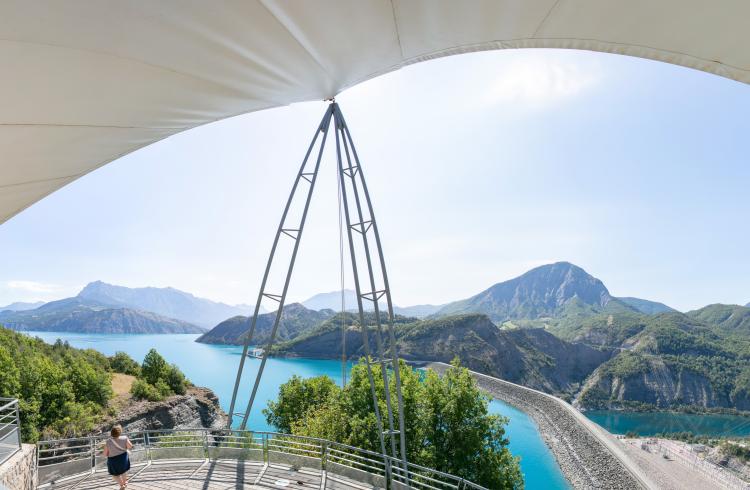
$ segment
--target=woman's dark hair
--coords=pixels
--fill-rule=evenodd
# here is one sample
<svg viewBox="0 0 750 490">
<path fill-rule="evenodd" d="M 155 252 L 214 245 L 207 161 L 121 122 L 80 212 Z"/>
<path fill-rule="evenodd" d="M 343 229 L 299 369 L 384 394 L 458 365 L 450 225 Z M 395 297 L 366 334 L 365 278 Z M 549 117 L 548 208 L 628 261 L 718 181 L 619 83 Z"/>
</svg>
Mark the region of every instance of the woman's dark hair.
<svg viewBox="0 0 750 490">
<path fill-rule="evenodd" d="M 115 438 L 119 437 L 122 433 L 122 429 L 123 430 L 121 425 L 117 424 L 118 425 L 113 426 L 111 430 L 111 436 Z"/>
</svg>

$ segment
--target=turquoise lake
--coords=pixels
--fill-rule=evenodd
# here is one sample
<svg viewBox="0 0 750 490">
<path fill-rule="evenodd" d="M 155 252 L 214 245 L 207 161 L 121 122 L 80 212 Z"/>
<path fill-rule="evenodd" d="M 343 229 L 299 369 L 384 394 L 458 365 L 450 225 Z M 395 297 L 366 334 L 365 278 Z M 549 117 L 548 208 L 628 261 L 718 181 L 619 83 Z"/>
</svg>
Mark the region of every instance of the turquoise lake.
<svg viewBox="0 0 750 490">
<path fill-rule="evenodd" d="M 150 348 L 155 348 L 171 363 L 177 364 L 194 384 L 211 388 L 219 397 L 222 407 L 228 411 L 235 377 L 241 353 L 241 347 L 231 346 L 208 345 L 194 342 L 196 335 L 128 335 L 86 334 L 46 332 L 28 332 L 52 344 L 59 338 L 67 341 L 74 347 L 95 349 L 109 356 L 118 351 L 124 351 L 140 362 Z M 527 489 L 548 489 L 553 490 L 570 488 L 551 453 L 543 441 L 534 422 L 523 412 L 505 403 L 496 400 L 491 403 L 490 412 L 503 415 L 510 419 L 507 429 L 511 452 L 520 458 Z M 327 375 L 340 383 L 341 377 L 341 361 L 326 360 L 269 358 L 259 390 L 257 401 L 249 420 L 249 427 L 256 430 L 274 430 L 266 422 L 261 412 L 268 401 L 276 398 L 279 386 L 295 374 L 305 377 Z M 243 383 L 245 397 L 238 400 L 239 406 L 235 411 L 244 411 L 259 360 L 248 358 Z"/>
<path fill-rule="evenodd" d="M 614 434 L 623 434 L 632 431 L 642 436 L 651 436 L 663 432 L 691 432 L 696 435 L 719 436 L 750 437 L 750 417 L 718 414 L 693 414 L 666 412 L 630 412 L 608 411 L 589 411 L 584 414 L 590 419 Z"/>
</svg>

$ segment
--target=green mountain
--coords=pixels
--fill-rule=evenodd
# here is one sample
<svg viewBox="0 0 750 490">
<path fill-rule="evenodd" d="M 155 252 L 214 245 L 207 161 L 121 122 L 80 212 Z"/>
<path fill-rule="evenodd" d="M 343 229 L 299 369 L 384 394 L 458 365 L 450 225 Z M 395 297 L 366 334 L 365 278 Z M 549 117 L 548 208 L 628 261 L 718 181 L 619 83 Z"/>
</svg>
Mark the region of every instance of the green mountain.
<svg viewBox="0 0 750 490">
<path fill-rule="evenodd" d="M 574 310 L 587 310 L 587 314 L 605 311 L 609 308 L 619 310 L 636 310 L 612 297 L 602 282 L 587 273 L 581 268 L 567 262 L 560 262 L 535 268 L 516 278 L 496 284 L 484 291 L 467 299 L 447 304 L 438 311 L 434 316 L 442 316 L 469 313 L 481 313 L 486 315 L 493 321 L 499 323 L 516 320 L 535 320 L 558 317 L 570 310 L 571 303 L 575 304 Z"/>
<path fill-rule="evenodd" d="M 457 355 L 463 364 L 471 369 L 549 392 L 571 392 L 598 366 L 610 357 L 610 352 L 564 341 L 541 329 L 505 329 L 497 326 L 483 314 L 467 314 L 420 321 L 412 318 L 400 317 L 396 319 L 396 332 L 400 355 L 403 359 L 449 362 Z M 280 355 L 321 358 L 340 358 L 342 350 L 341 314 L 295 339 L 279 345 L 273 352 Z M 343 319 L 347 326 L 346 333 L 347 357 L 354 358 L 364 356 L 363 337 L 355 315 L 348 314 Z M 374 327 L 369 327 L 368 334 L 372 348 L 376 345 Z"/>
<path fill-rule="evenodd" d="M 745 336 L 750 336 L 750 307 L 746 307 L 735 305 L 713 304 L 700 309 L 688 312 L 687 315 L 709 325 L 714 326 L 719 333 L 734 334 Z"/>
<path fill-rule="evenodd" d="M 330 318 L 335 314 L 332 310 L 325 310 L 317 311 L 309 309 L 298 303 L 293 303 L 284 307 L 276 338 L 277 342 L 292 339 Z M 244 337 L 249 331 L 251 318 L 243 316 L 236 316 L 220 323 L 215 327 L 198 338 L 197 342 L 212 344 L 220 344 L 243 345 Z M 261 345 L 268 341 L 277 312 L 259 314 L 252 344 Z"/>
<path fill-rule="evenodd" d="M 77 297 L 47 303 L 36 309 L 20 311 L 8 311 L 0 312 L 0 324 L 15 330 L 48 331 L 94 333 L 148 334 L 183 333 L 203 333 L 202 328 L 183 321 L 165 317 L 151 312 L 107 305 Z"/>
<path fill-rule="evenodd" d="M 664 409 L 685 406 L 750 410 L 750 338 L 739 339 L 730 337 L 715 326 L 707 324 L 691 316 L 679 313 L 662 313 L 664 314 L 624 318 L 609 318 L 603 327 L 600 318 L 575 333 L 579 340 L 604 339 L 606 334 L 611 347 L 617 347 L 620 352 L 602 365 L 588 378 L 575 400 L 578 405 L 587 408 L 613 408 Z"/>
<path fill-rule="evenodd" d="M 663 303 L 631 297 L 619 297 L 618 299 L 624 303 L 634 308 L 642 313 L 649 314 L 654 314 L 677 311 Z"/>
</svg>

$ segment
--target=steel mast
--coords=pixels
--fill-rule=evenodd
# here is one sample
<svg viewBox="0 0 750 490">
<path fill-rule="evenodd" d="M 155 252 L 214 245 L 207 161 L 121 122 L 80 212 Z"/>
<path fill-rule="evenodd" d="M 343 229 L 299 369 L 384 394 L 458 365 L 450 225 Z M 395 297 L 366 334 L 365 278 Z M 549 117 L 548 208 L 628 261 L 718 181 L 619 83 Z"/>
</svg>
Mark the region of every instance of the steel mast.
<svg viewBox="0 0 750 490">
<path fill-rule="evenodd" d="M 243 352 L 238 368 L 229 412 L 229 426 L 231 430 L 235 416 L 241 417 L 240 429 L 244 430 L 255 401 L 257 392 L 269 353 L 274 345 L 303 230 L 325 147 L 331 120 L 334 120 L 339 189 L 344 214 L 361 331 L 367 372 L 376 420 L 381 452 L 384 456 L 387 478 L 392 479 L 391 458 L 400 462 L 397 471 L 407 478 L 406 436 L 398 350 L 393 323 L 393 307 L 380 236 L 364 174 L 348 127 L 338 104 L 331 102 L 317 128 L 292 187 L 273 242 L 250 326 L 243 343 Z M 238 414 L 235 409 L 246 358 L 254 335 L 261 303 L 266 298 L 278 304 L 273 326 L 259 365 L 246 410 Z M 274 261 L 278 259 L 278 243 L 284 237 L 294 241 L 281 293 L 270 293 L 266 290 Z M 298 194 L 305 198 L 300 218 L 296 221 L 290 218 L 290 211 Z M 381 400 L 375 383 L 373 369 L 379 369 L 385 382 Z M 365 302 L 371 302 L 372 313 L 365 314 Z M 385 424 L 381 408 L 381 401 L 385 404 Z M 317 145 L 317 156 L 313 159 L 309 158 Z"/>
</svg>

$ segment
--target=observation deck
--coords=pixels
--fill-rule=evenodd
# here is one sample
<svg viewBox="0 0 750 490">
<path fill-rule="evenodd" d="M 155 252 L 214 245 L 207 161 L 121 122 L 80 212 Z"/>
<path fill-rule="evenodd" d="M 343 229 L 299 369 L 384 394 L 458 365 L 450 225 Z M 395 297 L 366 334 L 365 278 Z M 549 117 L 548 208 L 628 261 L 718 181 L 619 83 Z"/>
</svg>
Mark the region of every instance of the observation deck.
<svg viewBox="0 0 750 490">
<path fill-rule="evenodd" d="M 268 432 L 187 429 L 131 432 L 127 434 L 133 443 L 128 488 L 132 490 L 219 489 L 239 488 L 256 489 L 279 489 L 286 488 L 348 490 L 377 489 L 452 490 L 488 490 L 483 487 L 455 476 L 413 464 L 405 468 L 400 461 L 378 453 L 326 440 Z M 117 486 L 107 472 L 103 448 L 107 435 L 43 441 L 38 443 L 38 488 L 89 490 Z"/>
</svg>

